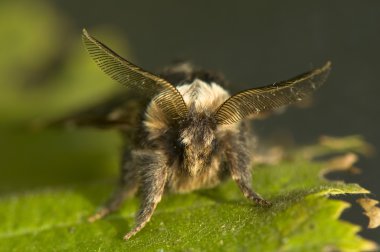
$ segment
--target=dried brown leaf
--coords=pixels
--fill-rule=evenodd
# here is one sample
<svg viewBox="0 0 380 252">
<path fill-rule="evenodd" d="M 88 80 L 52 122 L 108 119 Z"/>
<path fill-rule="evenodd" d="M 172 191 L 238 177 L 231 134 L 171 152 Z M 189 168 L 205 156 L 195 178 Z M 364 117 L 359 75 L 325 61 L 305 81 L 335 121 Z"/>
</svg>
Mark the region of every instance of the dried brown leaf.
<svg viewBox="0 0 380 252">
<path fill-rule="evenodd" d="M 376 228 L 380 226 L 380 208 L 376 206 L 379 202 L 379 201 L 368 198 L 361 198 L 357 200 L 357 201 L 365 211 L 364 213 L 369 219 L 369 221 L 368 228 L 372 228 L 370 229 Z"/>
<path fill-rule="evenodd" d="M 359 168 L 352 166 L 359 160 L 358 156 L 354 153 L 348 153 L 343 155 L 342 155 L 332 158 L 328 161 L 327 160 L 326 170 L 323 172 L 326 173 L 333 171 L 348 171 L 355 174 L 361 173 Z"/>
</svg>

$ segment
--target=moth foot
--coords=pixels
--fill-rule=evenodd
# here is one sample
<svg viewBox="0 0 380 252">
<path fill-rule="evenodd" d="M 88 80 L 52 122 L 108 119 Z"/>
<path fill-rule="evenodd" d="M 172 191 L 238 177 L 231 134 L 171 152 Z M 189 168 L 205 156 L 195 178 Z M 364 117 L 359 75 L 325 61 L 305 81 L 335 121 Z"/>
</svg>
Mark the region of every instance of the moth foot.
<svg viewBox="0 0 380 252">
<path fill-rule="evenodd" d="M 110 213 L 109 209 L 105 208 L 103 208 L 101 209 L 93 215 L 87 218 L 88 222 L 92 223 L 103 218 Z"/>
<path fill-rule="evenodd" d="M 258 205 L 267 207 L 272 206 L 272 203 L 271 202 L 261 198 L 255 198 L 254 200 L 257 205 L 258 203 Z"/>
<path fill-rule="evenodd" d="M 132 230 L 125 235 L 123 239 L 127 241 L 128 240 L 142 229 L 144 225 L 139 225 L 137 226 Z"/>
<path fill-rule="evenodd" d="M 251 194 L 247 196 L 248 199 L 256 204 L 259 204 L 257 205 L 268 207 L 272 205 L 272 203 L 271 202 L 264 199 L 259 195 L 253 192 Z"/>
</svg>

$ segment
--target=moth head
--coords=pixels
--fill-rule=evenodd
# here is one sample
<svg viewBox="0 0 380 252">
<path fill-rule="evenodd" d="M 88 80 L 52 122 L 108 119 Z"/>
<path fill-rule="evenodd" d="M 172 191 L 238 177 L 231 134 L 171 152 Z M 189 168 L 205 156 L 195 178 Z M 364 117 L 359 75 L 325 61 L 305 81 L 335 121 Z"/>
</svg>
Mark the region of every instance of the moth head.
<svg viewBox="0 0 380 252">
<path fill-rule="evenodd" d="M 219 136 L 218 133 L 219 127 L 215 118 L 215 113 L 218 107 L 226 100 L 230 97 L 229 93 L 215 82 L 207 83 L 198 79 L 196 79 L 188 84 L 177 87 L 183 98 L 188 108 L 188 113 L 186 118 L 182 120 L 179 129 L 179 141 L 183 149 L 184 156 L 183 157 L 185 167 L 191 175 L 195 175 L 208 165 L 211 160 L 212 153 L 217 149 Z"/>
<path fill-rule="evenodd" d="M 190 175 L 196 175 L 210 162 L 210 158 L 217 145 L 218 126 L 215 117 L 215 111 L 229 96 L 228 92 L 218 85 L 214 83 L 210 84 L 197 79 L 190 83 L 176 87 L 182 96 L 188 110 L 186 116 L 178 120 L 172 120 L 160 107 L 154 98 L 146 110 L 146 119 L 144 123 L 149 134 L 148 136 L 149 140 L 162 139 L 169 142 L 167 145 L 182 151 L 176 151 L 177 155 L 182 155 L 183 165 Z"/>
<path fill-rule="evenodd" d="M 183 153 L 184 155 L 183 160 L 185 169 L 193 176 L 197 175 L 211 160 L 211 153 L 215 150 L 216 146 L 216 127 L 217 127 L 215 119 L 210 114 L 206 113 L 199 113 L 195 111 L 195 109 L 190 107 L 189 112 L 189 117 L 183 121 L 182 126 L 179 131 L 179 141 L 183 148 Z"/>
</svg>

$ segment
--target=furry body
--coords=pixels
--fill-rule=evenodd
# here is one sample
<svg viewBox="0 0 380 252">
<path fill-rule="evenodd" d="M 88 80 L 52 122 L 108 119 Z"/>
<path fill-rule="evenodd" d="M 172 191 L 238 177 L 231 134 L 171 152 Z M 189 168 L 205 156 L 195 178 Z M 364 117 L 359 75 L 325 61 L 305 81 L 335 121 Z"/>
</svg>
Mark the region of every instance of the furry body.
<svg viewBox="0 0 380 252">
<path fill-rule="evenodd" d="M 121 181 L 119 187 L 111 198 L 97 214 L 89 218 L 91 222 L 98 219 L 119 208 L 124 199 L 140 191 L 142 199 L 140 210 L 137 216 L 137 227 L 126 235 L 126 240 L 136 233 L 147 223 L 165 191 L 177 193 L 183 193 L 204 188 L 210 188 L 231 177 L 238 183 L 239 187 L 247 198 L 265 205 L 270 204 L 251 190 L 251 182 L 250 159 L 252 149 L 249 147 L 253 138 L 249 133 L 248 124 L 244 121 L 228 125 L 217 125 L 212 116 L 221 104 L 230 97 L 227 91 L 214 82 L 207 83 L 195 77 L 191 83 L 183 83 L 177 87 L 189 109 L 189 114 L 187 118 L 173 124 L 153 99 L 147 106 L 140 128 L 140 137 L 131 148 L 131 145 L 125 150 L 122 163 Z M 207 75 L 209 80 L 211 75 Z"/>
</svg>

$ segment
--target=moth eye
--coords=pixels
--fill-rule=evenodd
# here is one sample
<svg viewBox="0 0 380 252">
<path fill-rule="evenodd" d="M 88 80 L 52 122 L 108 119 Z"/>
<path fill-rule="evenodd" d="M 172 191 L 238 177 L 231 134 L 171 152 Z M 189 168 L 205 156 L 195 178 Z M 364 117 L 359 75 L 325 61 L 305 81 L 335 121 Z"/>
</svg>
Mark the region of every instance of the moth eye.
<svg viewBox="0 0 380 252">
<path fill-rule="evenodd" d="M 183 141 L 181 141 L 178 139 L 174 141 L 174 146 L 173 146 L 175 150 L 179 150 L 183 149 L 183 145 L 184 146 L 182 142 Z"/>
<path fill-rule="evenodd" d="M 217 148 L 217 140 L 215 139 L 213 139 L 211 145 L 213 150 Z"/>
</svg>

